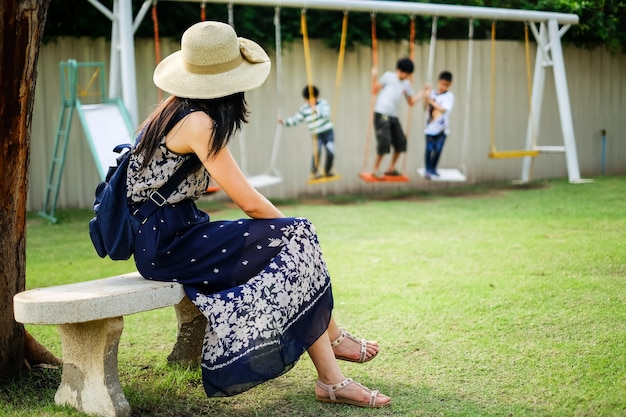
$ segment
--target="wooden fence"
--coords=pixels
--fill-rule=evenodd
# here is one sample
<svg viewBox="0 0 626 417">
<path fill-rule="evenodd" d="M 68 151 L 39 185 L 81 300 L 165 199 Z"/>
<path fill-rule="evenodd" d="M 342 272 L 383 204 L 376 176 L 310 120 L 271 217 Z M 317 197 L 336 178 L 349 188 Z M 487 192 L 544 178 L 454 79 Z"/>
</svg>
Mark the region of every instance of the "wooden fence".
<svg viewBox="0 0 626 417">
<path fill-rule="evenodd" d="M 341 181 L 317 185 L 306 185 L 312 149 L 311 140 L 305 125 L 283 129 L 277 166 L 283 178 L 281 183 L 261 190 L 269 197 L 284 198 L 351 193 L 389 189 L 397 190 L 446 186 L 425 181 L 415 171 L 423 165 L 424 138 L 421 132 L 425 116 L 419 105 L 411 109 L 411 130 L 405 166 L 412 181 L 405 184 L 365 184 L 356 176 L 363 166 L 372 167 L 375 150 L 373 137 L 368 155 L 365 154 L 370 96 L 371 53 L 367 47 L 357 47 L 347 52 L 342 83 L 335 107 L 336 172 L 343 176 Z M 565 45 L 564 51 L 581 175 L 588 178 L 601 173 L 601 129 L 607 129 L 605 173 L 611 175 L 626 174 L 626 118 L 623 114 L 626 104 L 626 54 L 609 54 L 602 49 L 587 50 Z M 446 68 L 454 74 L 453 90 L 457 97 L 452 116 L 451 133 L 445 146 L 440 166 L 452 168 L 464 167 L 469 181 L 475 183 L 518 179 L 521 174 L 522 159 L 492 160 L 488 159 L 490 124 L 490 41 L 474 41 L 474 79 L 466 80 L 467 41 L 438 41 L 435 60 L 435 73 Z M 68 59 L 80 61 L 103 61 L 107 70 L 110 44 L 106 39 L 64 38 L 42 46 L 39 63 L 35 105 L 33 120 L 28 210 L 38 210 L 42 207 L 53 144 L 61 108 L 59 62 Z M 241 160 L 242 145 L 246 156 L 245 170 L 251 175 L 261 173 L 268 169 L 277 119 L 277 104 L 280 100 L 283 116 L 290 116 L 303 102 L 300 93 L 306 82 L 302 45 L 298 42 L 284 46 L 283 90 L 285 96 L 278 100 L 274 70 L 263 87 L 246 94 L 252 112 L 250 122 L 230 145 L 235 156 Z M 527 94 L 524 44 L 512 41 L 498 41 L 497 46 L 496 116 L 495 125 L 498 149 L 518 149 L 524 146 L 529 106 Z M 91 207 L 95 185 L 100 181 L 82 128 L 75 116 L 58 203 L 58 208 Z M 154 68 L 154 44 L 148 40 L 137 40 L 136 48 L 139 117 L 147 116 L 157 101 L 157 91 L 152 82 L 152 72 Z M 337 53 L 318 42 L 312 42 L 314 81 L 323 96 L 333 103 Z M 538 145 L 563 145 L 553 80 L 549 72 L 546 81 Z M 533 179 L 568 177 L 564 154 L 542 154 L 534 160 Z M 408 44 L 383 42 L 379 46 L 380 71 L 393 70 L 397 59 L 408 54 Z M 413 82 L 417 90 L 426 82 L 428 43 L 416 44 L 416 68 Z M 472 83 L 473 93 L 469 100 L 469 136 L 464 153 L 462 144 L 466 99 L 464 93 L 468 82 Z M 162 56 L 180 48 L 177 41 L 161 40 Z M 405 105 L 402 109 L 402 121 L 406 125 L 409 112 Z"/>
</svg>

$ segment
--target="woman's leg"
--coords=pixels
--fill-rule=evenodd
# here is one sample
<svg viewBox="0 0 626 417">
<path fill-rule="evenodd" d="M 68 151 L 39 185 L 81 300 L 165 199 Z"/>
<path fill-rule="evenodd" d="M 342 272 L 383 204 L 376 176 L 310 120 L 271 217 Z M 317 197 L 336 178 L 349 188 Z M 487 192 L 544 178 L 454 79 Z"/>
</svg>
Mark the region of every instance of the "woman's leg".
<svg viewBox="0 0 626 417">
<path fill-rule="evenodd" d="M 350 338 L 345 338 L 341 343 L 332 348 L 335 355 L 340 357 L 349 358 L 356 360 L 360 358 L 361 345 L 352 339 Z M 336 323 L 333 317 L 331 317 L 327 331 L 328 338 L 331 343 L 339 338 L 341 334 L 341 328 Z M 377 341 L 372 341 L 366 340 L 366 353 L 364 362 L 370 358 L 377 355 L 379 351 L 379 345 Z"/>
<path fill-rule="evenodd" d="M 319 380 L 323 383 L 329 385 L 337 384 L 346 379 L 339 368 L 328 338 L 328 334 L 323 334 L 307 351 L 312 360 L 317 371 Z M 367 403 L 370 398 L 370 393 L 354 383 L 342 388 L 339 397 Z M 378 404 L 384 404 L 390 401 L 389 397 L 379 393 L 376 402 Z M 324 398 L 328 398 L 328 393 L 317 386 L 315 387 L 316 396 Z"/>
</svg>

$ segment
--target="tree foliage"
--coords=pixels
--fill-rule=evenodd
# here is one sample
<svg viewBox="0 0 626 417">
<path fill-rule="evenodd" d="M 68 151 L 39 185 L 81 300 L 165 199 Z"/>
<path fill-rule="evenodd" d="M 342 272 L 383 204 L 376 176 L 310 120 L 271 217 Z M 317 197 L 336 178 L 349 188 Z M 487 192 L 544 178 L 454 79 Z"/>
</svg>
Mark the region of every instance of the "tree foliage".
<svg viewBox="0 0 626 417">
<path fill-rule="evenodd" d="M 626 21 L 626 0 L 434 0 L 430 3 L 438 3 L 548 11 L 577 14 L 580 18 L 580 24 L 572 27 L 563 40 L 581 47 L 605 46 L 612 51 L 626 51 L 626 26 L 619 23 Z M 88 36 L 93 37 L 110 36 L 110 23 L 99 11 L 87 4 L 87 0 L 52 0 L 45 32 L 46 40 L 61 36 Z M 256 40 L 269 48 L 273 43 L 273 8 L 234 5 L 235 25 L 239 34 Z M 200 3 L 161 0 L 157 4 L 160 36 L 179 38 L 184 30 L 192 24 L 200 20 Z M 309 10 L 306 17 L 311 38 L 323 38 L 330 47 L 338 47 L 340 38 L 342 11 Z M 408 38 L 410 16 L 403 15 L 380 14 L 377 18 L 377 34 L 380 39 L 402 40 Z M 370 13 L 352 12 L 349 18 L 348 45 L 370 44 Z M 440 17 L 438 23 L 438 37 L 442 39 L 465 39 L 468 31 L 468 22 L 464 19 Z M 281 12 L 282 36 L 285 43 L 300 38 L 300 9 L 284 8 Z M 522 24 L 499 23 L 497 30 L 498 39 L 523 39 Z M 206 8 L 207 19 L 224 21 L 228 19 L 226 3 L 207 3 Z M 429 39 L 431 18 L 427 16 L 416 16 L 416 35 L 418 39 Z M 491 21 L 476 21 L 475 38 L 489 39 Z M 148 13 L 137 32 L 137 36 L 146 38 L 153 37 L 153 25 Z M 136 13 L 144 1 L 132 0 Z M 113 0 L 101 0 L 102 4 L 111 9 Z"/>
</svg>

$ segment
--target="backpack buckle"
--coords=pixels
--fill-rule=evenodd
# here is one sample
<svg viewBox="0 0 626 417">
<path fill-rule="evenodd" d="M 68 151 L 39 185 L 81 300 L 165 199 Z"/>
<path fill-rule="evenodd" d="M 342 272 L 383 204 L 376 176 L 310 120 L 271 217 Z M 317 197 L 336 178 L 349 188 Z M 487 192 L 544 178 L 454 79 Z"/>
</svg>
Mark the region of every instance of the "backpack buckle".
<svg viewBox="0 0 626 417">
<path fill-rule="evenodd" d="M 156 191 L 152 193 L 149 198 L 158 206 L 161 207 L 167 203 L 166 198 L 161 195 L 158 191 Z"/>
</svg>

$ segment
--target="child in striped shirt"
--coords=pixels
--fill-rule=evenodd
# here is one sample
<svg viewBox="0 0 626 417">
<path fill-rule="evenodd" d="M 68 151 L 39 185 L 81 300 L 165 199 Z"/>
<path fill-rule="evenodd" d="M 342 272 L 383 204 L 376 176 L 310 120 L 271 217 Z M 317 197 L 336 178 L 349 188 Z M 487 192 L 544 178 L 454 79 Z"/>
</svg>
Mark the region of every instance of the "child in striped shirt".
<svg viewBox="0 0 626 417">
<path fill-rule="evenodd" d="M 310 88 L 307 84 L 302 91 L 302 95 L 306 102 L 300 108 L 296 114 L 286 119 L 279 119 L 278 122 L 288 127 L 294 126 L 304 121 L 306 121 L 309 130 L 313 138 L 316 138 L 317 153 L 313 155 L 311 167 L 311 176 L 315 179 L 334 176 L 332 169 L 334 157 L 334 135 L 333 126 L 331 120 L 331 109 L 328 101 L 319 97 L 319 90 L 315 85 Z M 325 155 L 324 174 L 319 174 L 318 169 L 322 146 L 325 148 Z M 314 100 L 310 100 L 310 92 L 312 92 Z"/>
</svg>

